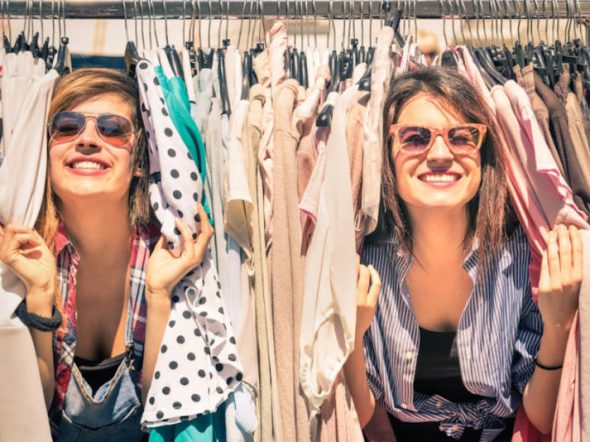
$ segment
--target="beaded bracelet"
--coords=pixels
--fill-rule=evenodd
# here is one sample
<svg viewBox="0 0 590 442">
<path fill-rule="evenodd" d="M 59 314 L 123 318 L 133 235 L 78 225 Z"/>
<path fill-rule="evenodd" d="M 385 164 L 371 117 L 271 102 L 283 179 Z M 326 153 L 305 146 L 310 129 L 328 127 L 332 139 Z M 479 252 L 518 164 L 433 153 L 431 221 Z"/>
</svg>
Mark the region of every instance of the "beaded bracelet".
<svg viewBox="0 0 590 442">
<path fill-rule="evenodd" d="M 51 318 L 43 317 L 27 311 L 26 302 L 26 298 L 21 301 L 15 312 L 18 318 L 28 327 L 45 332 L 57 330 L 62 322 L 62 314 L 53 304 L 52 316 Z"/>
</svg>

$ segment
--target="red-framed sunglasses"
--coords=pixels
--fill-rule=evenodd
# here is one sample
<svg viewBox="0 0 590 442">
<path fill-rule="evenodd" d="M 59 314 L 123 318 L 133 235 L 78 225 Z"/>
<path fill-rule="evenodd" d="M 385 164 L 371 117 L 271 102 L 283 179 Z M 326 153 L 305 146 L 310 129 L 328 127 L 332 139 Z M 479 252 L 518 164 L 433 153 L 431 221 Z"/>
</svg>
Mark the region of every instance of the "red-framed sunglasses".
<svg viewBox="0 0 590 442">
<path fill-rule="evenodd" d="M 396 144 L 404 151 L 411 153 L 423 153 L 428 151 L 434 143 L 434 140 L 440 135 L 453 153 L 472 153 L 479 150 L 485 138 L 487 130 L 487 126 L 483 124 L 462 124 L 450 126 L 444 129 L 432 128 L 423 126 L 399 124 L 394 124 L 390 126 L 389 135 Z"/>
</svg>

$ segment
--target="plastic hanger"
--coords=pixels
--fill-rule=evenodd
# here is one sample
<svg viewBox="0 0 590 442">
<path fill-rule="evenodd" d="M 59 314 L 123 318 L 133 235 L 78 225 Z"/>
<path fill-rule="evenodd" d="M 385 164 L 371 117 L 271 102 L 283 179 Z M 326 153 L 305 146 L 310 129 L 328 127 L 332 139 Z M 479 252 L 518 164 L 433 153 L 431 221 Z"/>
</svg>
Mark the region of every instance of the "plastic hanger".
<svg viewBox="0 0 590 442">
<path fill-rule="evenodd" d="M 321 111 L 318 115 L 316 119 L 316 127 L 330 127 L 331 123 L 333 111 L 336 101 L 338 97 L 338 92 L 332 92 L 328 94 L 328 95 Z"/>
<path fill-rule="evenodd" d="M 220 97 L 222 108 L 222 114 L 231 115 L 231 108 L 227 88 L 226 75 L 225 71 L 224 50 L 220 48 L 216 51 L 217 57 L 217 63 L 218 77 L 220 88 Z"/>
<path fill-rule="evenodd" d="M 307 89 L 309 87 L 308 70 L 307 58 L 306 53 L 302 51 L 300 54 L 300 59 L 299 80 L 299 84 L 305 88 Z"/>
<path fill-rule="evenodd" d="M 124 22 L 127 42 L 124 55 L 126 75 L 130 78 L 135 78 L 136 67 L 140 60 L 140 56 L 136 46 L 134 42 L 130 40 L 128 30 L 126 2 L 123 0 Z"/>
<path fill-rule="evenodd" d="M 245 51 L 243 54 L 242 63 L 242 89 L 241 100 L 247 100 L 249 96 L 250 84 L 250 72 L 252 69 L 252 57 L 249 51 Z"/>
</svg>

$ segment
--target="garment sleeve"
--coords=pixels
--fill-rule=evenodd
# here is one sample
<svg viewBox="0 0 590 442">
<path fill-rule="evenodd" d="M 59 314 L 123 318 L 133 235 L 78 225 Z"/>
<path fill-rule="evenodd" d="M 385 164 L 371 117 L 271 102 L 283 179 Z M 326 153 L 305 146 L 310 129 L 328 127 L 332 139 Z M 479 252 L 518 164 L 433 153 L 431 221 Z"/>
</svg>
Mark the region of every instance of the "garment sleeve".
<svg viewBox="0 0 590 442">
<path fill-rule="evenodd" d="M 375 401 L 381 405 L 385 405 L 383 403 L 384 390 L 381 377 L 377 367 L 377 356 L 373 342 L 370 335 L 372 331 L 371 329 L 364 337 L 364 349 L 366 373 L 369 386 L 375 398 Z"/>
<path fill-rule="evenodd" d="M 522 306 L 514 351 L 512 367 L 512 380 L 514 389 L 522 394 L 534 371 L 536 357 L 539 349 L 541 336 L 543 331 L 542 321 L 539 309 L 532 298 L 530 284 L 527 284 Z"/>
</svg>

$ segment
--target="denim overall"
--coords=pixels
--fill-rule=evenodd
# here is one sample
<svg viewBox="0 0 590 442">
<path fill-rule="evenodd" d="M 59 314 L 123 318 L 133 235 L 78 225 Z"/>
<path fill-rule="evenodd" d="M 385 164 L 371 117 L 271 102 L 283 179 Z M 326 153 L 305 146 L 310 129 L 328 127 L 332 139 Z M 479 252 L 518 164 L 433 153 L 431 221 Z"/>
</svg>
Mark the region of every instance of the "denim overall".
<svg viewBox="0 0 590 442">
<path fill-rule="evenodd" d="M 76 364 L 72 365 L 72 370 L 66 394 L 57 440 L 59 442 L 134 442 L 142 440 L 145 435 L 140 428 L 140 420 L 143 410 L 139 388 L 135 384 L 131 375 L 133 369 L 133 344 L 131 328 L 131 307 L 128 314 L 126 329 L 126 352 L 124 360 L 119 365 L 113 378 L 100 387 L 93 395 L 91 388 L 83 378 Z"/>
</svg>

